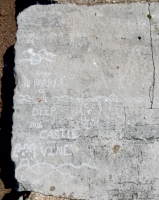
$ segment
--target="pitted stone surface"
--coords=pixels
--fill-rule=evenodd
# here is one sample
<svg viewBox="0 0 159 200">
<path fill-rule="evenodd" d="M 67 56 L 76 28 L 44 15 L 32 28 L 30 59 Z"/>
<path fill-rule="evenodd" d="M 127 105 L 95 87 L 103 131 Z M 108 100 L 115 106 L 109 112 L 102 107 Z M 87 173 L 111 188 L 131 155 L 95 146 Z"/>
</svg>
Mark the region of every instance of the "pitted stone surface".
<svg viewBox="0 0 159 200">
<path fill-rule="evenodd" d="M 15 66 L 16 87 L 14 97 L 13 135 L 12 142 L 12 158 L 16 166 L 15 176 L 19 184 L 19 190 L 35 191 L 43 194 L 66 198 L 100 200 L 114 200 L 121 199 L 128 200 L 142 199 L 157 200 L 159 195 L 158 185 L 159 145 L 158 121 L 159 115 L 158 109 L 153 109 L 155 94 L 154 85 L 155 70 L 158 64 L 152 60 L 157 57 L 153 50 L 152 35 L 151 31 L 153 27 L 152 21 L 146 15 L 153 16 L 159 9 L 158 4 L 143 4 L 138 3 L 127 5 L 106 5 L 89 7 L 85 6 L 65 5 L 33 6 L 21 13 L 18 17 L 18 29 L 17 36 Z M 158 38 L 157 33 L 154 37 Z"/>
</svg>

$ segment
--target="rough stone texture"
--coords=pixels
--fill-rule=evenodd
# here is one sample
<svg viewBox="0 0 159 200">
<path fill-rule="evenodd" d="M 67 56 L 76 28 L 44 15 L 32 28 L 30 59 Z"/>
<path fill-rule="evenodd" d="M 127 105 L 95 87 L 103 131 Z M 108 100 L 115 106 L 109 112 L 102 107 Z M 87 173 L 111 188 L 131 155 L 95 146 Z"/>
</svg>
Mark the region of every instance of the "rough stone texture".
<svg viewBox="0 0 159 200">
<path fill-rule="evenodd" d="M 18 18 L 18 26 L 15 63 L 16 85 L 14 100 L 14 107 L 12 149 L 12 158 L 16 166 L 16 178 L 19 184 L 19 190 L 27 190 L 60 197 L 97 200 L 134 200 L 138 199 L 155 200 L 159 199 L 159 174 L 158 170 L 159 162 L 159 135 L 158 128 L 159 110 L 152 108 L 158 106 L 156 90 L 157 86 L 157 76 L 158 36 L 154 30 L 158 23 L 157 13 L 159 12 L 159 7 L 158 3 L 148 4 L 137 3 L 128 5 L 108 5 L 88 7 L 84 6 L 67 5 L 33 6 L 21 13 Z"/>
<path fill-rule="evenodd" d="M 113 3 L 117 4 L 119 3 L 122 4 L 136 3 L 138 2 L 142 3 L 153 2 L 159 2 L 159 0 L 50 0 L 51 2 L 55 2 L 61 4 L 68 4 L 68 3 L 80 5 L 96 5 L 111 4 L 115 4 Z"/>
</svg>

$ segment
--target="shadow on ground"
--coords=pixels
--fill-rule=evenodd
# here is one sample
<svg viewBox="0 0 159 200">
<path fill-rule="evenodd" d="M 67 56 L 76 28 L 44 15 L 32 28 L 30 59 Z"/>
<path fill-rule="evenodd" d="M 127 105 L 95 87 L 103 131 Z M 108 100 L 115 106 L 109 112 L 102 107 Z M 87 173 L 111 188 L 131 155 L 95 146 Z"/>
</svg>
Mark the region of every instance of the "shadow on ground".
<svg viewBox="0 0 159 200">
<path fill-rule="evenodd" d="M 15 84 L 14 76 L 13 72 L 14 64 L 14 46 L 10 46 L 12 47 L 9 47 L 5 54 L 3 58 L 4 60 L 3 76 L 1 80 L 2 87 L 1 92 L 1 96 L 3 104 L 3 109 L 1 113 L 1 117 L 0 124 L 1 128 L 0 133 L 0 158 L 1 156 L 0 162 L 1 174 L 1 178 L 4 184 L 5 188 L 11 188 L 15 185 L 14 172 L 14 165 L 12 161 L 11 160 L 11 154 L 10 156 L 11 150 L 12 125 L 13 103 L 13 96 Z"/>
<path fill-rule="evenodd" d="M 23 193 L 19 193 L 14 189 L 18 187 L 18 185 L 15 179 L 14 172 L 14 164 L 11 159 L 11 148 L 12 128 L 12 123 L 13 125 L 12 119 L 13 111 L 14 113 L 13 106 L 13 98 L 15 85 L 14 72 L 14 46 L 10 46 L 3 57 L 4 61 L 3 76 L 1 80 L 2 87 L 1 92 L 1 96 L 3 104 L 3 109 L 1 113 L 0 126 L 1 127 L 0 134 L 0 158 L 1 178 L 6 189 L 11 188 L 13 188 L 12 189 L 11 193 L 5 195 L 2 200 L 17 200 L 21 195 L 22 197 Z"/>
<path fill-rule="evenodd" d="M 13 98 L 15 85 L 14 70 L 14 60 L 15 54 L 14 49 L 14 45 L 10 47 L 9 47 L 3 57 L 4 61 L 3 76 L 1 80 L 2 86 L 1 92 L 1 96 L 3 104 L 3 109 L 1 113 L 0 126 L 0 158 L 1 178 L 6 189 L 8 188 L 12 188 L 12 191 L 4 196 L 2 200 L 18 200 L 21 195 L 23 199 L 27 199 L 26 198 L 29 194 L 30 193 L 25 191 L 23 192 L 17 192 L 16 189 L 18 188 L 18 184 L 16 180 L 15 179 L 15 168 L 14 164 L 11 159 L 11 145 L 12 131 L 12 127 L 13 123 L 12 118 L 14 110 L 13 109 Z M 15 4 L 16 10 L 15 17 L 26 8 L 32 5 L 34 5 L 38 3 L 41 4 L 51 4 L 51 0 L 16 0 Z"/>
<path fill-rule="evenodd" d="M 6 189 L 11 188 L 12 188 L 12 191 L 4 196 L 2 200 L 18 200 L 20 196 L 23 196 L 23 199 L 29 195 L 29 192 L 23 191 L 25 192 L 17 192 L 16 189 L 18 188 L 18 184 L 15 178 L 15 168 L 14 164 L 11 159 L 11 145 L 12 131 L 12 127 L 13 123 L 12 118 L 14 110 L 13 109 L 13 98 L 15 85 L 14 70 L 14 65 L 15 67 L 14 60 L 15 56 L 14 45 L 10 47 L 9 47 L 3 57 L 4 61 L 3 75 L 1 81 L 2 86 L 1 91 L 1 97 L 3 104 L 3 109 L 1 113 L 0 126 L 1 127 L 0 134 L 0 158 L 1 178 Z"/>
</svg>

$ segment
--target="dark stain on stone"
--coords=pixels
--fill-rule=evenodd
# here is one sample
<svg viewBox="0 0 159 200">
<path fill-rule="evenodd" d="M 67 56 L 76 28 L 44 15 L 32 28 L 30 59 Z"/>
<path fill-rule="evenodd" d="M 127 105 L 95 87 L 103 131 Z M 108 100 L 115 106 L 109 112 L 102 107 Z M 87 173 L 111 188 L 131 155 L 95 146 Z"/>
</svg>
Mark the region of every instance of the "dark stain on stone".
<svg viewBox="0 0 159 200">
<path fill-rule="evenodd" d="M 118 69 L 119 69 L 119 66 L 115 67 Z"/>
<path fill-rule="evenodd" d="M 54 191 L 55 189 L 54 185 L 53 187 L 52 185 L 50 188 L 50 191 Z"/>
<path fill-rule="evenodd" d="M 138 39 L 141 40 L 141 36 L 139 36 Z"/>
<path fill-rule="evenodd" d="M 113 149 L 112 149 L 114 154 L 117 154 L 120 148 L 120 145 L 114 145 Z"/>
</svg>

